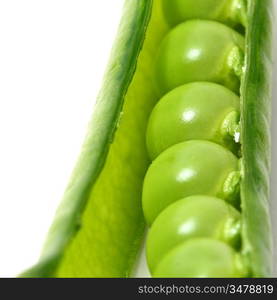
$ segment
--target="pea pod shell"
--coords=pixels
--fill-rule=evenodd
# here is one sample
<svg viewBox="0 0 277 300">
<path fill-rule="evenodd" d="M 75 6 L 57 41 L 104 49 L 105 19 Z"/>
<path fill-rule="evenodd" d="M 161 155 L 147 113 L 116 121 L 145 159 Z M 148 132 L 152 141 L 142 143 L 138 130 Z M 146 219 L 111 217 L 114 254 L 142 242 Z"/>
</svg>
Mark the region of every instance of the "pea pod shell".
<svg viewBox="0 0 277 300">
<path fill-rule="evenodd" d="M 272 60 L 271 55 L 272 23 L 272 0 L 253 0 L 248 2 L 247 30 L 246 35 L 246 58 L 241 87 L 241 96 L 242 100 L 241 115 L 242 167 L 241 195 L 242 209 L 242 220 L 243 224 L 242 228 L 243 254 L 248 262 L 252 277 L 265 277 L 270 276 L 272 269 L 272 239 L 269 208 L 269 185 L 270 163 L 270 145 L 271 93 L 271 78 Z"/>
<path fill-rule="evenodd" d="M 154 105 L 156 92 L 152 85 L 150 68 L 158 46 L 167 29 L 164 20 L 158 16 L 161 2 L 157 0 L 127 0 L 119 32 L 108 68 L 103 86 L 82 152 L 50 231 L 41 257 L 38 263 L 20 276 L 29 277 L 123 277 L 130 276 L 140 244 L 144 228 L 144 223 L 140 203 L 142 181 L 149 162 L 145 147 L 144 136 L 148 117 Z M 251 275 L 256 278 L 270 276 L 272 263 L 271 256 L 272 251 L 268 202 L 269 196 L 270 142 L 269 125 L 270 121 L 271 41 L 272 0 L 249 0 L 248 5 L 246 39 L 246 57 L 241 88 L 242 108 L 241 112 L 242 170 L 241 194 L 242 204 L 242 253 Z M 123 108 L 128 101 L 132 103 L 127 110 Z M 118 136 L 124 137 L 126 142 L 119 142 Z M 112 165 L 116 171 L 108 175 Z M 138 63 L 139 55 L 142 63 Z M 114 182 L 119 183 L 119 188 Z"/>
<path fill-rule="evenodd" d="M 120 119 L 127 92 L 137 67 L 137 62 L 145 37 L 145 33 L 151 12 L 152 1 L 145 0 L 126 1 L 122 18 L 118 33 L 95 109 L 81 153 L 53 223 L 48 234 L 40 260 L 35 266 L 24 272 L 21 276 L 26 277 L 124 277 L 129 276 L 139 249 L 144 229 L 144 221 L 141 209 L 139 189 L 140 183 L 143 179 L 148 162 L 146 152 L 143 148 L 144 133 L 138 134 L 137 139 L 121 144 L 121 153 L 117 154 L 115 147 L 119 147 L 120 139 L 116 136 Z M 137 145 L 137 153 L 133 152 L 134 157 L 139 157 L 141 163 L 127 167 L 126 158 L 133 150 L 129 144 Z M 137 128 L 137 123 L 144 122 L 138 119 L 134 125 L 131 120 L 126 120 L 128 130 L 130 127 Z M 111 173 L 109 169 L 115 169 L 114 163 L 119 172 Z M 111 186 L 119 190 L 118 194 L 114 193 Z M 120 171 L 120 165 L 124 165 L 124 170 Z M 121 240 L 115 238 L 122 236 Z"/>
</svg>

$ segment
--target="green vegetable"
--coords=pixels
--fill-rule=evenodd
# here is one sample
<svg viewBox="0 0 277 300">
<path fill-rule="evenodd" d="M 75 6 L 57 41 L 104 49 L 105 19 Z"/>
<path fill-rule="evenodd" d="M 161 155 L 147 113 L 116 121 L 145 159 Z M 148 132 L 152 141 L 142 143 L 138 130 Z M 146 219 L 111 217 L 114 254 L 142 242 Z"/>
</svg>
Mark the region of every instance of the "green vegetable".
<svg viewBox="0 0 277 300">
<path fill-rule="evenodd" d="M 226 88 L 217 84 L 206 82 L 194 82 L 177 88 L 171 91 L 160 100 L 153 110 L 148 123 L 147 136 L 147 144 L 149 154 L 152 160 L 163 151 L 173 145 L 186 140 L 195 139 L 203 139 L 215 142 L 235 151 L 239 145 L 234 140 L 234 132 L 238 129 L 239 117 L 239 109 L 240 103 L 239 97 Z"/>
<path fill-rule="evenodd" d="M 167 254 L 160 263 L 154 273 L 154 277 L 218 277 L 222 278 L 227 277 L 243 277 L 248 275 L 244 267 L 241 258 L 233 249 L 226 244 L 222 242 L 210 239 L 200 238 L 195 238 L 183 243 L 176 247 Z"/>
<path fill-rule="evenodd" d="M 144 212 L 147 222 L 151 226 L 147 240 L 147 258 L 152 275 L 158 277 L 265 277 L 271 275 L 271 240 L 268 204 L 269 190 L 270 144 L 269 125 L 270 121 L 271 15 L 271 0 L 127 0 L 122 21 L 95 110 L 81 154 L 50 231 L 39 262 L 20 276 L 27 277 L 130 277 L 142 242 L 145 227 Z M 155 159 L 152 165 L 149 159 Z"/>
<path fill-rule="evenodd" d="M 245 24 L 245 13 L 246 7 L 245 0 L 179 0 L 162 0 L 163 4 L 163 8 L 166 13 L 166 17 L 168 21 L 171 25 L 175 25 L 189 19 L 207 19 L 214 20 L 225 23 L 232 26 L 237 26 L 241 24 Z"/>
<path fill-rule="evenodd" d="M 239 88 L 239 78 L 241 74 L 241 69 L 243 57 L 242 53 L 244 48 L 244 38 L 238 33 L 232 29 L 224 25 L 217 22 L 204 20 L 190 20 L 179 25 L 170 32 L 163 41 L 158 52 L 156 60 L 156 70 L 157 84 L 161 93 L 167 92 L 178 86 L 189 82 L 198 81 L 209 81 L 222 84 L 234 91 L 238 92 Z"/>
<path fill-rule="evenodd" d="M 196 140 L 194 141 L 187 141 L 173 146 L 165 151 L 159 156 L 155 160 L 151 165 L 145 177 L 142 197 L 144 214 L 147 222 L 151 224 L 161 211 L 173 202 L 190 195 L 199 194 L 215 196 L 233 203 L 236 203 L 238 191 L 239 175 L 239 167 L 238 160 L 232 153 L 221 146 L 207 141 Z"/>
<path fill-rule="evenodd" d="M 248 11 L 248 28 L 246 36 L 246 58 L 241 87 L 241 123 L 242 161 L 241 202 L 243 222 L 242 238 L 243 242 L 242 252 L 247 261 L 253 277 L 265 277 L 270 276 L 272 269 L 272 241 L 269 206 L 269 185 L 270 163 L 270 137 L 271 95 L 271 77 L 272 73 L 271 69 L 272 65 L 271 59 L 272 15 L 272 0 L 250 0 Z"/>
<path fill-rule="evenodd" d="M 21 275 L 25 277 L 129 277 L 144 234 L 144 220 L 141 207 L 141 185 L 149 162 L 145 146 L 145 129 L 148 116 L 152 109 L 156 98 L 154 90 L 140 89 L 149 82 L 146 74 L 152 77 L 152 68 L 147 69 L 150 59 L 149 54 L 159 43 L 165 32 L 164 27 L 149 29 L 147 39 L 145 39 L 146 27 L 150 20 L 152 1 L 144 0 L 126 1 L 123 18 L 119 31 L 96 106 L 80 156 L 55 218 L 54 222 L 50 229 L 39 263 Z M 161 14 L 157 11 L 154 18 L 159 20 Z M 140 99 L 144 99 L 144 103 L 139 103 Z"/>
<path fill-rule="evenodd" d="M 197 237 L 208 237 L 220 240 L 226 242 L 234 247 L 238 248 L 240 244 L 240 213 L 234 208 L 221 199 L 207 196 L 201 196 L 197 195 L 188 197 L 180 200 L 168 206 L 157 218 L 150 229 L 147 241 L 147 259 L 150 270 L 153 271 L 164 255 L 170 250 L 180 243 L 189 239 Z"/>
<path fill-rule="evenodd" d="M 217 22 L 196 19 L 184 22 L 172 29 L 164 39 L 159 50 L 155 67 L 157 84 L 161 94 L 169 91 L 156 106 L 150 117 L 146 138 L 150 157 L 155 159 L 148 170 L 143 187 L 143 206 L 145 218 L 151 227 L 147 242 L 147 257 L 150 270 L 153 276 L 166 277 L 240 277 L 252 275 L 249 264 L 245 255 L 247 251 L 260 266 L 255 270 L 261 270 L 261 254 L 271 247 L 267 244 L 260 246 L 259 256 L 255 255 L 253 249 L 247 249 L 250 245 L 245 234 L 248 225 L 253 228 L 254 218 L 251 223 L 245 222 L 243 216 L 252 213 L 245 206 L 252 206 L 252 211 L 258 214 L 257 203 L 264 200 L 268 185 L 266 171 L 269 167 L 267 158 L 263 162 L 264 170 L 259 163 L 253 169 L 265 174 L 263 178 L 259 178 L 255 175 L 246 176 L 247 165 L 244 154 L 251 155 L 248 147 L 254 139 L 245 144 L 243 135 L 252 130 L 244 126 L 251 107 L 256 106 L 258 102 L 252 92 L 252 98 L 247 98 L 251 86 L 245 85 L 248 77 L 257 80 L 256 76 L 247 75 L 247 54 L 243 66 L 242 52 L 244 45 L 243 37 L 230 28 Z M 222 238 L 215 229 L 220 218 L 215 216 L 216 209 L 209 209 L 207 195 L 219 197 L 242 210 L 241 233 L 235 221 L 225 231 L 226 236 L 232 236 L 233 232 L 242 237 L 242 248 L 232 249 L 232 241 Z M 193 2 L 189 1 L 173 1 L 171 9 L 168 2 L 164 1 L 164 13 L 169 21 L 173 16 L 184 20 L 191 19 L 185 12 Z M 233 150 L 233 144 L 225 142 L 226 136 L 231 135 L 236 142 L 242 130 L 241 149 L 236 155 L 243 154 L 239 170 L 233 168 L 237 162 L 223 151 L 228 151 L 220 146 L 204 140 L 211 140 Z M 204 83 L 198 81 L 206 81 L 218 83 L 242 95 L 241 100 L 242 115 L 239 119 L 239 101 L 229 94 L 221 95 L 214 89 L 212 94 L 202 88 Z M 252 176 L 252 183 L 259 182 L 262 187 L 261 199 L 251 203 L 253 194 L 250 187 L 243 184 Z M 182 197 L 201 194 L 202 205 L 186 206 Z M 214 3 L 213 7 L 207 10 L 207 19 L 220 17 L 208 13 L 219 8 L 218 3 Z M 265 226 L 260 225 L 259 230 L 268 228 L 268 211 L 263 211 L 263 217 L 267 222 Z M 230 112 L 224 120 L 219 104 L 223 110 L 228 107 Z M 243 189 L 239 197 L 237 193 L 240 181 Z M 246 38 L 252 32 L 246 23 Z M 261 118 L 260 125 L 265 128 L 269 125 Z M 198 219 L 199 209 L 203 210 L 204 217 Z M 211 225 L 215 232 L 202 230 Z M 172 14 L 172 10 L 178 10 L 181 14 Z M 264 97 L 268 91 L 264 86 L 263 93 Z M 254 230 L 248 235 L 254 237 Z M 241 16 L 245 12 L 241 6 Z M 226 13 L 221 18 L 226 21 Z M 264 81 L 268 82 L 268 78 L 263 76 Z M 265 65 L 260 65 L 261 72 Z M 230 98 L 234 101 L 231 107 Z M 261 129 L 257 125 L 256 132 Z M 192 8 L 191 15 L 195 14 Z M 223 109 L 222 102 L 226 105 Z M 258 243 L 253 241 L 253 246 Z M 256 112 L 252 110 L 254 117 Z M 248 194 L 246 199 L 244 192 Z M 184 229 L 187 234 L 183 234 Z"/>
</svg>

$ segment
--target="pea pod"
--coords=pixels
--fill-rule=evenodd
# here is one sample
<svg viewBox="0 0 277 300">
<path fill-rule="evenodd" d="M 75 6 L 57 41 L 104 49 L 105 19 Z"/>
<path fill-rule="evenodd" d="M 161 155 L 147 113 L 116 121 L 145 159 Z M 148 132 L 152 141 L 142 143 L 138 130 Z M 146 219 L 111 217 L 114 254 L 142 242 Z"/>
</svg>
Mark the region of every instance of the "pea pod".
<svg viewBox="0 0 277 300">
<path fill-rule="evenodd" d="M 197 135 L 188 137 L 183 128 L 184 136 L 167 134 L 166 143 L 156 147 L 151 158 L 156 158 L 150 169 L 157 165 L 156 177 L 170 176 L 165 169 L 159 175 L 159 161 L 165 162 L 172 157 L 183 176 L 180 160 L 173 153 L 186 145 L 193 145 L 195 150 L 186 151 L 200 158 L 194 161 L 201 167 L 202 158 L 209 157 L 214 160 L 213 150 L 227 168 L 215 162 L 211 165 L 220 169 L 217 179 L 206 170 L 197 177 L 198 186 L 207 180 L 211 182 L 199 190 L 196 185 L 177 192 L 169 181 L 160 187 L 169 189 L 174 196 L 171 201 L 165 196 L 163 208 L 154 213 L 150 204 L 148 223 L 157 222 L 167 210 L 188 196 L 215 197 L 226 208 L 233 204 L 239 207 L 230 209 L 240 220 L 235 236 L 242 242 L 237 243 L 219 234 L 221 226 L 213 223 L 209 232 L 200 230 L 184 238 L 176 237 L 177 244 L 169 247 L 153 265 L 153 276 L 165 277 L 176 276 L 263 277 L 271 275 L 271 238 L 268 208 L 269 176 L 270 64 L 271 0 L 225 1 L 226 6 L 222 7 L 222 1 L 210 1 L 211 7 L 207 12 L 203 1 L 198 0 L 199 6 L 193 6 L 192 1 L 183 0 L 185 11 L 178 0 L 172 0 L 172 9 L 167 16 L 163 9 L 166 1 L 156 0 L 127 0 L 117 39 L 96 106 L 95 112 L 78 162 L 47 238 L 44 250 L 38 263 L 21 275 L 27 277 L 130 277 L 142 241 L 145 225 L 141 197 L 146 193 L 142 189 L 145 175 L 150 165 L 147 148 L 151 147 L 152 132 L 146 144 L 146 136 L 149 117 L 159 100 L 180 86 L 205 81 L 229 89 L 230 103 L 226 104 L 223 98 L 224 108 L 219 107 L 211 125 L 201 133 L 201 122 L 190 124 Z M 188 217 L 198 219 L 197 226 L 206 220 L 196 216 L 193 204 L 188 212 Z M 248 4 L 235 12 L 227 5 L 238 2 Z M 158 195 L 158 181 L 151 191 L 149 181 L 149 194 Z M 188 100 L 184 100 L 180 111 L 186 111 Z M 240 96 L 240 107 L 235 103 Z M 174 30 L 171 24 L 179 24 Z M 190 169 L 197 170 L 194 164 Z M 187 260 L 193 254 L 193 259 Z"/>
</svg>

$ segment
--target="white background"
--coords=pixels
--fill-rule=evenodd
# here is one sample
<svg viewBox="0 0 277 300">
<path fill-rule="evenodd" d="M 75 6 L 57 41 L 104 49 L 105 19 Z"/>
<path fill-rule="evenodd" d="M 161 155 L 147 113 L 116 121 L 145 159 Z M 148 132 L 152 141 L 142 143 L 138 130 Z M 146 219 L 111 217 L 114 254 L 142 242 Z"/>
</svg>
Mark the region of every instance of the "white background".
<svg viewBox="0 0 277 300">
<path fill-rule="evenodd" d="M 122 10 L 123 0 L 104 0 L 98 1 L 82 0 L 0 0 L 0 276 L 14 276 L 35 262 L 39 255 L 41 247 L 57 206 L 61 198 L 80 148 L 101 82 Z M 273 108 L 273 119 L 272 200 L 272 208 L 275 243 L 277 243 L 277 121 L 275 117 L 277 113 L 277 68 L 275 64 Z M 138 274 L 143 276 L 143 263 Z M 277 255 L 275 250 L 275 260 L 277 263 Z M 275 275 L 277 275 L 277 266 L 275 266 Z"/>
</svg>

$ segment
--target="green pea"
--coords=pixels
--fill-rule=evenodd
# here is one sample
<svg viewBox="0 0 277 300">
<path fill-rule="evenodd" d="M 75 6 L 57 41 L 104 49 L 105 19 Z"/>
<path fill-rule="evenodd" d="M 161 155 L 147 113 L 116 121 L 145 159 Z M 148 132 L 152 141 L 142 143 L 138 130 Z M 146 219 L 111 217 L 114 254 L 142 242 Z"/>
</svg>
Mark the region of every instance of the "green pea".
<svg viewBox="0 0 277 300">
<path fill-rule="evenodd" d="M 162 0 L 163 4 L 163 10 L 167 20 L 170 25 L 175 25 L 189 19 L 208 19 L 223 22 L 229 25 L 233 26 L 245 23 L 245 0 Z"/>
<path fill-rule="evenodd" d="M 234 251 L 231 247 L 224 243 L 216 240 L 204 238 L 197 238 L 184 242 L 170 251 L 161 261 L 153 273 L 153 277 L 174 277 L 176 278 L 181 277 L 212 278 L 219 277 L 217 278 L 236 277 L 243 277 L 247 274 L 246 269 L 239 254 Z"/>
<path fill-rule="evenodd" d="M 164 256 L 172 249 L 179 244 L 191 238 L 200 237 L 208 237 L 220 240 L 229 244 L 235 247 L 239 247 L 240 221 L 240 213 L 234 208 L 228 204 L 223 200 L 214 197 L 199 195 L 195 195 L 182 199 L 168 206 L 155 220 L 149 232 L 147 243 L 147 260 L 150 270 L 153 271 Z"/>
<path fill-rule="evenodd" d="M 195 81 L 207 81 L 219 83 L 227 87 L 236 92 L 240 91 L 239 90 L 241 70 L 242 72 L 244 40 L 243 36 L 227 26 L 217 22 L 204 20 L 191 20 L 177 26 L 177 27 L 170 31 L 163 41 L 158 51 L 155 67 L 156 78 L 158 87 L 162 94 L 167 92 L 180 85 Z"/>
<path fill-rule="evenodd" d="M 238 127 L 239 117 L 239 108 L 240 104 L 239 97 L 225 87 L 214 83 L 204 82 L 195 82 L 178 87 L 167 94 L 158 102 L 151 114 L 148 124 L 147 133 L 146 137 L 147 141 L 148 152 L 152 160 L 163 151 L 173 145 L 186 140 L 195 139 L 203 139 L 212 141 L 220 144 L 234 151 L 239 147 L 234 141 L 234 130 Z"/>
<path fill-rule="evenodd" d="M 233 202 L 237 201 L 237 190 L 239 179 L 238 160 L 236 156 L 222 146 L 208 141 L 200 140 L 191 140 L 175 145 L 165 151 L 159 156 L 154 161 L 150 166 L 145 177 L 144 182 L 142 199 L 145 218 L 150 225 L 163 209 L 164 209 L 170 204 L 187 196 L 201 194 L 215 196 Z"/>
</svg>

